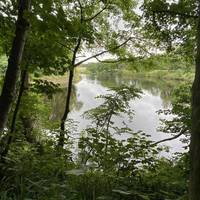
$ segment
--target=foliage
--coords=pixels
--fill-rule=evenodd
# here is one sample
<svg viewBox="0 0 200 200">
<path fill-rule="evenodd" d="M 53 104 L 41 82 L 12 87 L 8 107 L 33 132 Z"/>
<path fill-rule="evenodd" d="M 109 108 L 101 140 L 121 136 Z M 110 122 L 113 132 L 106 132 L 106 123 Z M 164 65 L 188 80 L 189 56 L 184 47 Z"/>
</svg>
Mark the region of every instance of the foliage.
<svg viewBox="0 0 200 200">
<path fill-rule="evenodd" d="M 172 108 L 167 110 L 160 110 L 159 113 L 163 113 L 166 115 L 173 116 L 168 119 L 161 119 L 162 125 L 160 128 L 160 130 L 166 133 L 171 133 L 176 135 L 177 134 L 182 132 L 182 135 L 186 136 L 182 139 L 183 142 L 187 144 L 184 148 L 188 148 L 189 139 L 191 132 L 191 118 L 188 116 L 191 116 L 191 109 L 190 105 L 191 93 L 191 87 L 187 83 L 179 85 L 173 92 L 172 95 L 173 95 L 172 104 Z"/>
<path fill-rule="evenodd" d="M 115 124 L 113 120 L 115 116 L 119 116 L 128 115 L 132 120 L 133 112 L 129 106 L 130 99 L 140 97 L 140 92 L 133 87 L 124 86 L 110 90 L 108 94 L 99 96 L 105 101 L 100 106 L 85 113 L 85 117 L 92 119 L 92 124 L 82 132 L 83 137 L 79 141 L 79 147 L 77 156 L 74 150 L 74 144 L 76 147 L 76 140 L 74 140 L 74 121 L 69 122 L 68 127 L 72 127 L 67 134 L 65 147 L 62 151 L 58 151 L 56 142 L 51 134 L 56 134 L 53 128 L 50 134 L 45 134 L 42 129 L 37 133 L 43 135 L 38 142 L 29 143 L 24 134 L 16 138 L 12 144 L 8 155 L 3 165 L 1 165 L 1 184 L 0 197 L 6 199 L 66 199 L 79 200 L 88 199 L 121 199 L 128 200 L 133 198 L 139 200 L 148 199 L 153 200 L 169 198 L 174 199 L 183 198 L 186 194 L 186 190 L 187 168 L 182 167 L 187 163 L 185 156 L 178 156 L 172 160 L 160 159 L 158 154 L 162 149 L 152 145 L 149 136 L 141 132 L 135 132 L 124 125 Z M 24 98 L 28 106 L 33 105 L 31 115 L 40 114 L 34 105 L 38 105 L 32 94 L 29 100 Z M 124 136 L 128 139 L 121 139 L 120 135 Z M 25 106 L 23 113 L 28 109 Z M 42 117 L 44 121 L 47 120 Z"/>
<path fill-rule="evenodd" d="M 86 68 L 86 72 L 95 74 L 100 73 L 110 73 L 108 72 L 114 73 L 118 72 L 119 73 L 124 73 L 132 75 L 130 76 L 136 75 L 140 75 L 140 73 L 144 76 L 151 77 L 171 79 L 188 79 L 188 75 L 190 80 L 191 78 L 192 80 L 194 71 L 193 70 L 193 62 L 192 62 L 185 57 L 182 57 L 177 54 L 173 53 L 169 54 L 156 55 L 148 57 L 142 59 L 136 58 L 130 61 L 124 62 L 126 61 L 119 62 L 111 61 L 111 63 L 105 61 L 105 63 L 91 63 L 83 65 L 84 68 Z"/>
<path fill-rule="evenodd" d="M 61 89 L 58 87 L 61 85 L 57 84 L 56 84 L 50 81 L 45 80 L 41 80 L 37 79 L 35 80 L 34 81 L 34 85 L 33 83 L 32 91 L 34 91 L 36 93 L 42 93 L 46 95 L 47 97 L 52 98 L 53 94 L 55 94 L 55 93 L 60 91 Z"/>
<path fill-rule="evenodd" d="M 98 96 L 104 102 L 99 106 L 85 113 L 85 117 L 91 121 L 87 128 L 77 135 L 82 138 L 75 138 L 76 124 L 70 119 L 65 124 L 67 129 L 62 132 L 58 128 L 58 121 L 63 113 L 66 103 L 53 95 L 57 92 L 66 98 L 66 92 L 60 91 L 59 85 L 40 77 L 46 75 L 62 76 L 68 71 L 73 72 L 74 68 L 93 58 L 99 60 L 99 56 L 109 53 L 114 55 L 121 61 L 116 64 L 111 60 L 107 60 L 109 64 L 90 64 L 86 65 L 88 72 L 106 72 L 105 80 L 114 70 L 120 75 L 127 70 L 132 79 L 131 71 L 144 72 L 158 71 L 160 78 L 169 71 L 179 74 L 194 73 L 190 66 L 194 61 L 193 57 L 196 11 L 196 2 L 191 0 L 173 3 L 163 0 L 145 0 L 142 8 L 144 12 L 145 23 L 135 12 L 137 2 L 133 0 L 102 0 L 98 1 L 88 0 L 37 0 L 32 2 L 32 8 L 30 13 L 25 13 L 25 17 L 31 23 L 20 69 L 29 73 L 32 79 L 27 88 L 24 88 L 16 122 L 16 130 L 10 134 L 9 127 L 17 99 L 13 103 L 5 135 L 0 142 L 6 141 L 9 147 L 7 155 L 0 159 L 0 199 L 41 199 L 98 200 L 102 199 L 113 200 L 142 200 L 187 199 L 188 161 L 188 153 L 182 154 L 170 159 L 160 157 L 160 153 L 163 149 L 152 142 L 149 135 L 142 132 L 136 132 L 128 127 L 125 121 L 121 124 L 115 123 L 115 118 L 120 117 L 132 121 L 135 113 L 130 106 L 130 101 L 140 97 L 141 92 L 137 88 L 127 86 L 113 87 L 118 85 L 117 81 L 110 84 L 108 94 Z M 0 0 L 0 75 L 3 82 L 5 67 L 12 44 L 17 14 L 18 1 L 11 1 Z M 188 86 L 181 86 L 175 93 L 175 98 L 172 103 L 172 109 L 161 112 L 167 114 L 173 114 L 173 120 L 162 120 L 165 126 L 161 129 L 165 132 L 176 133 L 186 129 L 186 134 L 190 133 L 191 121 L 188 117 L 191 113 Z M 56 110 L 58 104 L 64 106 L 57 116 L 50 116 L 50 103 L 48 98 L 53 98 Z M 167 54 L 148 56 L 155 43 L 159 46 L 159 50 L 167 50 Z M 71 106 L 75 106 L 77 99 L 75 86 L 71 86 L 72 92 L 68 98 L 72 97 Z M 64 147 L 59 149 L 58 137 L 64 132 Z M 168 13 L 181 12 L 175 17 L 169 16 Z M 186 51 L 189 56 L 181 57 Z M 17 88 L 23 83 L 19 81 Z M 12 135 L 12 140 L 6 140 Z M 185 15 L 192 15 L 189 19 Z M 74 79 L 72 73 L 71 84 Z M 84 53 L 91 55 L 85 57 Z"/>
<path fill-rule="evenodd" d="M 133 174 L 137 168 L 137 164 L 140 168 L 140 165 L 150 164 L 157 152 L 155 149 L 151 151 L 150 147 L 151 142 L 147 141 L 145 134 L 140 132 L 135 133 L 124 124 L 126 126 L 116 126 L 113 120 L 114 117 L 118 116 L 123 113 L 128 115 L 131 119 L 134 112 L 130 110 L 129 103 L 131 99 L 139 97 L 138 92 L 135 88 L 125 86 L 123 87 L 113 89 L 114 94 L 103 95 L 99 97 L 104 99 L 104 103 L 100 105 L 100 106 L 85 113 L 86 117 L 92 120 L 93 125 L 85 130 L 83 134 L 85 137 L 82 138 L 79 143 L 79 147 L 82 149 L 81 154 L 83 156 L 82 161 L 84 164 L 91 163 L 104 171 L 108 171 L 119 174 L 125 172 L 128 168 Z M 127 140 L 120 140 L 120 135 L 127 137 Z"/>
<path fill-rule="evenodd" d="M 0 74 L 3 74 L 5 72 L 5 68 L 7 64 L 7 60 L 6 56 L 0 56 Z"/>
<path fill-rule="evenodd" d="M 164 0 L 145 0 L 141 8 L 143 11 L 143 16 L 145 20 L 144 30 L 146 30 L 147 37 L 152 39 L 156 41 L 158 46 L 161 46 L 169 52 L 174 51 L 193 60 L 194 60 L 194 56 L 195 40 L 196 28 L 197 10 L 197 2 L 193 0 L 172 2 Z"/>
</svg>

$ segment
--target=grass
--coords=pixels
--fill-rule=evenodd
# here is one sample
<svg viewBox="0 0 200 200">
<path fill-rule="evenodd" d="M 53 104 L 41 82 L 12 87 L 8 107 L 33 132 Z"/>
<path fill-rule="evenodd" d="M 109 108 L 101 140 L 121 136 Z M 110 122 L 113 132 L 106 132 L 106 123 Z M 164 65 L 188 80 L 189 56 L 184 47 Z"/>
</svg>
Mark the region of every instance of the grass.
<svg viewBox="0 0 200 200">
<path fill-rule="evenodd" d="M 47 76 L 43 76 L 42 79 L 53 82 L 53 83 L 58 84 L 63 88 L 67 86 L 68 81 L 68 77 L 69 73 L 67 72 L 62 76 L 55 75 Z M 78 83 L 81 79 L 81 75 L 83 72 L 83 70 L 79 68 L 76 68 L 75 70 L 74 79 L 74 83 Z"/>
</svg>

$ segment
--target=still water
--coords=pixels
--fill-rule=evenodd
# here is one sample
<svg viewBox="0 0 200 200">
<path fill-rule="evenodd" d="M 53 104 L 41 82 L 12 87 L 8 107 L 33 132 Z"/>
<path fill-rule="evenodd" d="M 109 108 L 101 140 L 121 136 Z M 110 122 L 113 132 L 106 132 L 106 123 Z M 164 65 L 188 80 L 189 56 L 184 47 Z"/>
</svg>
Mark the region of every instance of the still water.
<svg viewBox="0 0 200 200">
<path fill-rule="evenodd" d="M 118 73 L 106 74 L 92 74 L 88 75 L 84 74 L 81 75 L 81 80 L 74 85 L 71 106 L 71 112 L 69 117 L 79 122 L 78 127 L 79 132 L 86 127 L 91 122 L 83 118 L 83 113 L 88 110 L 92 108 L 97 107 L 102 101 L 94 97 L 102 94 L 106 94 L 110 88 L 124 84 L 130 85 L 134 85 L 142 90 L 142 94 L 140 99 L 136 99 L 130 102 L 131 107 L 134 111 L 135 115 L 132 121 L 129 121 L 125 116 L 119 117 L 114 119 L 117 125 L 121 125 L 124 120 L 128 125 L 131 128 L 136 132 L 141 130 L 147 134 L 151 135 L 152 140 L 157 141 L 170 137 L 170 135 L 160 132 L 158 129 L 161 124 L 160 122 L 160 118 L 173 117 L 171 116 L 158 115 L 157 111 L 161 109 L 169 109 L 171 106 L 171 94 L 173 89 L 178 85 L 176 81 L 169 81 L 158 79 L 158 80 L 146 78 L 140 78 L 132 76 L 125 76 Z M 59 93 L 53 97 L 52 106 L 53 109 L 51 117 L 52 120 L 59 120 L 63 114 L 63 110 L 65 103 L 66 90 L 62 90 L 64 91 Z M 165 142 L 164 144 L 170 147 L 170 151 L 173 152 L 182 151 L 182 144 L 177 138 L 176 140 Z"/>
</svg>

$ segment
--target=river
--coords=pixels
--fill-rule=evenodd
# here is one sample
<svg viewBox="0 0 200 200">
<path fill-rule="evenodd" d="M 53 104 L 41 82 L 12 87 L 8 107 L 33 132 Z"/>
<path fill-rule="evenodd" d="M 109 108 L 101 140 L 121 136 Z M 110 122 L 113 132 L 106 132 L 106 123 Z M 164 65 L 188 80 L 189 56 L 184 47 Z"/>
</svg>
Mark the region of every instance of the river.
<svg viewBox="0 0 200 200">
<path fill-rule="evenodd" d="M 88 110 L 98 106 L 102 102 L 94 97 L 102 94 L 106 94 L 110 88 L 124 84 L 131 85 L 135 85 L 135 87 L 140 88 L 142 92 L 141 99 L 136 99 L 130 102 L 131 107 L 134 111 L 135 115 L 132 121 L 130 121 L 124 117 L 119 117 L 115 118 L 115 122 L 119 125 L 124 121 L 136 132 L 141 130 L 147 134 L 151 135 L 152 140 L 158 141 L 171 136 L 162 132 L 157 129 L 161 125 L 160 118 L 169 118 L 173 116 L 158 115 L 157 111 L 161 109 L 167 109 L 171 108 L 171 94 L 173 89 L 178 86 L 177 81 L 168 81 L 160 79 L 140 78 L 132 76 L 126 76 L 119 73 L 103 73 L 99 74 L 81 74 L 81 78 L 79 82 L 74 85 L 71 106 L 71 112 L 68 118 L 71 118 L 78 122 L 78 127 L 79 133 L 82 129 L 86 128 L 90 121 L 83 118 L 83 113 Z M 63 92 L 59 93 L 53 97 L 52 104 L 52 109 L 53 109 L 51 117 L 52 120 L 56 120 L 60 119 L 63 113 L 63 109 L 65 104 L 66 89 Z M 179 139 L 174 140 L 163 143 L 170 147 L 170 152 L 178 152 L 183 150 L 182 146 L 183 146 Z"/>
</svg>

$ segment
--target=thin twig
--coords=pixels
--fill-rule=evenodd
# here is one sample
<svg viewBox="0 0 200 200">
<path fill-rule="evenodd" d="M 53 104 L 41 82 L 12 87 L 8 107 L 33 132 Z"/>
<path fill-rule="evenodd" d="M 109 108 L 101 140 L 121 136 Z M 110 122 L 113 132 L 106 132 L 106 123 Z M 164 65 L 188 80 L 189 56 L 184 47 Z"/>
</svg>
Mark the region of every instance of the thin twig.
<svg viewBox="0 0 200 200">
<path fill-rule="evenodd" d="M 90 17 L 86 19 L 83 20 L 85 21 L 88 22 L 86 21 L 91 21 L 97 17 L 99 15 L 105 10 L 107 9 L 108 5 L 107 5 L 98 12 L 91 17 Z"/>
</svg>

